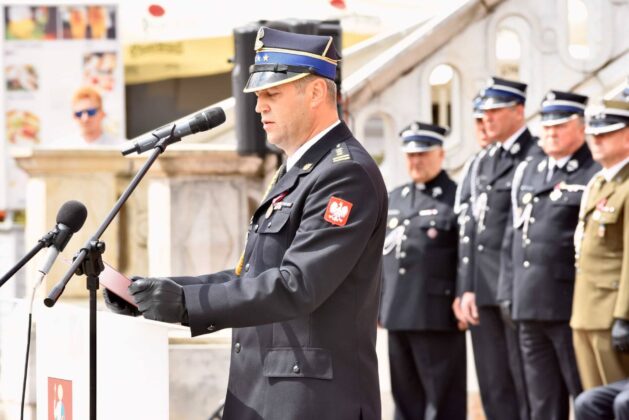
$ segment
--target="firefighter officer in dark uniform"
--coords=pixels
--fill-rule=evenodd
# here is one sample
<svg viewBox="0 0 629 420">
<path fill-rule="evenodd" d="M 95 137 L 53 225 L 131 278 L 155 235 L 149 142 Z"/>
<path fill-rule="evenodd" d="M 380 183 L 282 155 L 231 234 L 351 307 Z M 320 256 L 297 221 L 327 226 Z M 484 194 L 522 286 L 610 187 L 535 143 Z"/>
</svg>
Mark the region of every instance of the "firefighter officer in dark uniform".
<svg viewBox="0 0 629 420">
<path fill-rule="evenodd" d="M 382 255 L 387 213 L 387 191 L 377 165 L 338 116 L 335 79 L 339 57 L 331 36 L 301 35 L 262 27 L 255 43 L 256 55 L 245 90 L 257 95 L 256 110 L 260 115 L 268 141 L 284 151 L 288 157 L 251 219 L 244 253 L 235 269 L 195 277 L 143 278 L 134 281 L 129 288 L 143 317 L 155 320 L 188 324 L 193 337 L 226 328 L 233 328 L 230 370 L 223 419 L 228 420 L 379 420 L 381 415 L 378 369 L 375 345 L 381 283 Z"/>
<path fill-rule="evenodd" d="M 392 392 L 396 407 L 395 420 L 407 420 L 466 419 L 466 375 L 465 336 L 458 328 L 451 307 L 455 294 L 457 265 L 457 222 L 453 209 L 456 185 L 442 168 L 444 152 L 442 147 L 447 130 L 439 126 L 415 122 L 401 132 L 408 172 L 412 181 L 392 191 L 389 196 L 387 231 L 383 253 L 384 278 L 380 312 L 380 323 L 388 332 Z"/>
<path fill-rule="evenodd" d="M 483 111 L 479 108 L 483 98 L 478 94 L 473 101 L 474 132 L 477 142 L 481 150 L 467 160 L 463 168 L 460 182 L 457 187 L 454 210 L 457 215 L 459 234 L 458 257 L 457 292 L 453 304 L 453 310 L 459 324 L 459 329 L 466 329 L 469 324 L 461 309 L 461 297 L 464 291 L 473 280 L 473 249 L 475 228 L 472 211 L 472 175 L 479 158 L 483 156 L 492 143 L 485 130 L 483 123 Z"/>
<path fill-rule="evenodd" d="M 573 93 L 550 90 L 541 104 L 542 147 L 546 155 L 522 162 L 514 175 L 512 194 L 513 230 L 513 248 L 501 258 L 510 258 L 514 276 L 502 276 L 498 296 L 503 308 L 511 308 L 511 313 L 504 313 L 518 323 L 520 343 L 532 420 L 569 420 L 569 396 L 575 398 L 582 390 L 572 340 L 572 331 L 569 325 L 575 276 L 574 237 L 582 194 L 588 182 L 601 167 L 594 162 L 585 140 L 584 114 L 588 97 Z"/>
<path fill-rule="evenodd" d="M 488 136 L 497 143 L 478 161 L 473 174 L 473 209 L 475 228 L 473 266 L 474 274 L 472 283 L 467 285 L 461 300 L 462 311 L 472 325 L 471 332 L 480 391 L 486 417 L 490 420 L 512 418 L 529 419 L 529 412 L 517 331 L 504 322 L 497 298 L 497 288 L 500 275 L 510 275 L 511 270 L 500 257 L 502 248 L 511 246 L 503 241 L 509 236 L 504 234 L 511 217 L 511 189 L 514 172 L 518 164 L 530 156 L 541 153 L 535 139 L 526 127 L 524 113 L 524 106 L 526 98 L 526 84 L 493 76 L 482 93 L 483 124 Z"/>
</svg>

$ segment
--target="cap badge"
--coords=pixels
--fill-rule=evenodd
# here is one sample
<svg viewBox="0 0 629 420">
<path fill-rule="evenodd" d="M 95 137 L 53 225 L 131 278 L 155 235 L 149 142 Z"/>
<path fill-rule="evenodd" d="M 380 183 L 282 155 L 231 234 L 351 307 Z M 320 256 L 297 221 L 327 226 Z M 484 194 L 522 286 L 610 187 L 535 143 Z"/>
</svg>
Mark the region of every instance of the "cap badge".
<svg viewBox="0 0 629 420">
<path fill-rule="evenodd" d="M 258 32 L 256 40 L 254 46 L 254 50 L 260 50 L 264 45 L 262 41 L 262 39 L 264 36 L 264 28 L 260 28 Z"/>
</svg>

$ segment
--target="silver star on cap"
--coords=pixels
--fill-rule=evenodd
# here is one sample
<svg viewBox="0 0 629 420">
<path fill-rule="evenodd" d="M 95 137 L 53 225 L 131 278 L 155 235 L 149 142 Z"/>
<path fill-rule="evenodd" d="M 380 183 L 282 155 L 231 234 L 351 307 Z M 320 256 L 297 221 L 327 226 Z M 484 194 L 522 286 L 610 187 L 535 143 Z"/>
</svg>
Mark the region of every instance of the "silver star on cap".
<svg viewBox="0 0 629 420">
<path fill-rule="evenodd" d="M 569 172 L 573 172 L 578 169 L 579 165 L 578 161 L 575 159 L 573 159 L 569 161 L 566 166 L 566 170 Z"/>
</svg>

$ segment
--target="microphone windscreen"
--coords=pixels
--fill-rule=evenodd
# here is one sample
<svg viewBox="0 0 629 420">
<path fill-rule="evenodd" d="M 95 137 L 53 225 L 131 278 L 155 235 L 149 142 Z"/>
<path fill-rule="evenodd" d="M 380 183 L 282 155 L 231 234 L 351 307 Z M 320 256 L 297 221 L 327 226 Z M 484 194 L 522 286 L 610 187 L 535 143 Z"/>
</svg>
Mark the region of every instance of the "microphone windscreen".
<svg viewBox="0 0 629 420">
<path fill-rule="evenodd" d="M 226 116 L 224 111 L 221 107 L 216 107 L 204 111 L 199 114 L 199 120 L 201 120 L 200 129 L 197 131 L 205 131 L 220 125 L 226 121 Z"/>
<path fill-rule="evenodd" d="M 87 215 L 87 210 L 84 204 L 78 201 L 70 200 L 62 205 L 57 214 L 56 222 L 66 225 L 74 233 L 78 232 L 85 222 Z"/>
</svg>

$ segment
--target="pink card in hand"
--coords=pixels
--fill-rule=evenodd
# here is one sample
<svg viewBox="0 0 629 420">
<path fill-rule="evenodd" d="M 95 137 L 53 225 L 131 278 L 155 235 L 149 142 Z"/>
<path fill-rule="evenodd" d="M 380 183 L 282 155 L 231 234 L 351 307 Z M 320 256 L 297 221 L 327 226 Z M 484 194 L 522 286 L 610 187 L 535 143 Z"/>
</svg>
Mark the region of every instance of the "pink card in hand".
<svg viewBox="0 0 629 420">
<path fill-rule="evenodd" d="M 130 293 L 129 294 L 128 288 L 132 281 L 105 262 L 104 263 L 104 271 L 99 275 L 100 284 L 127 302 L 136 307 L 138 306 Z"/>
</svg>

